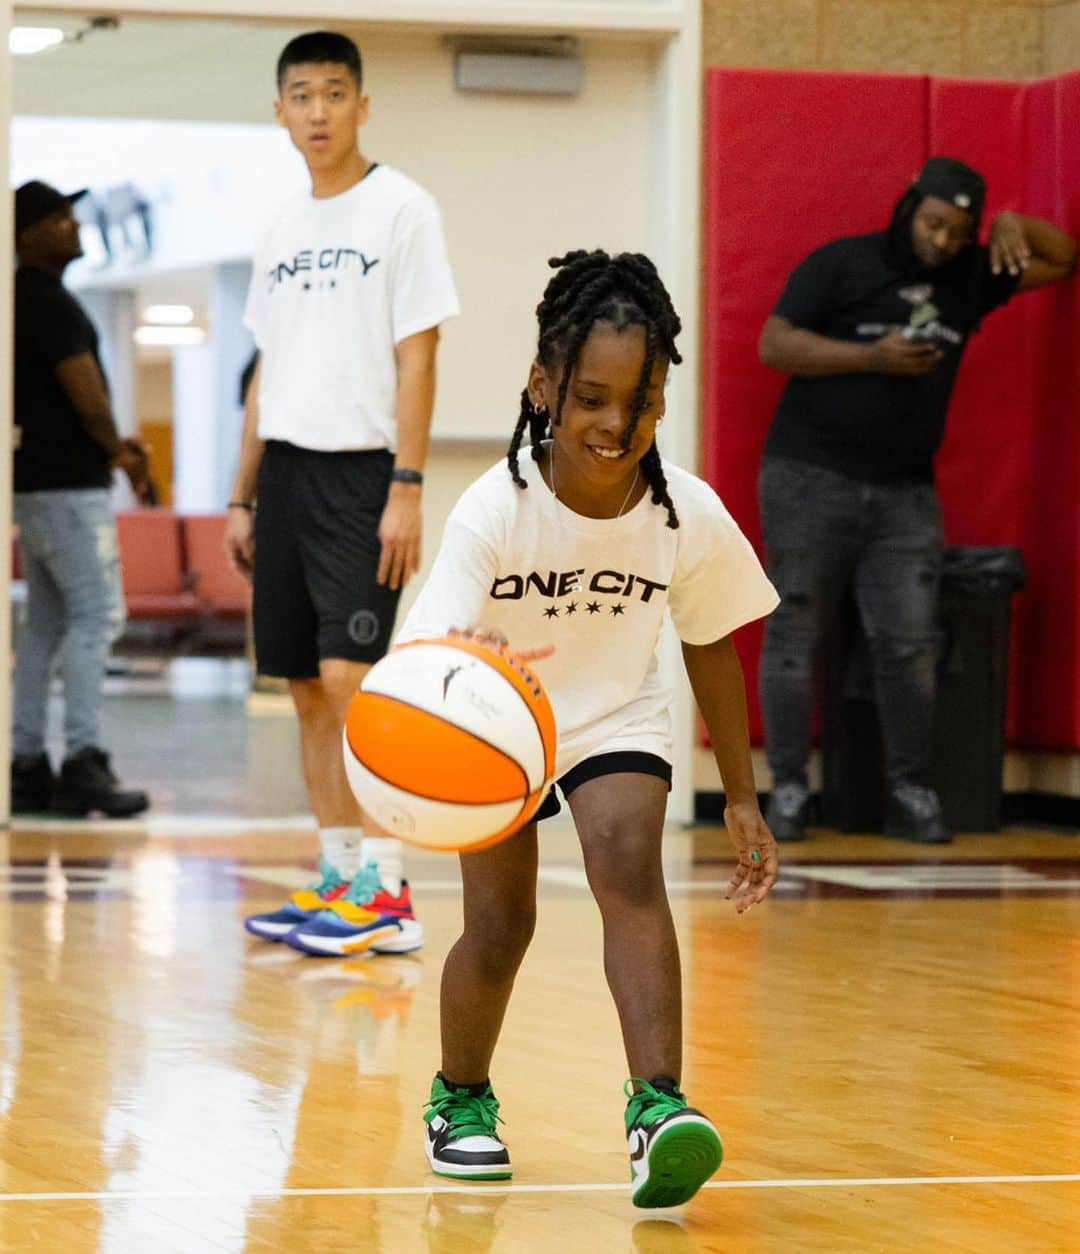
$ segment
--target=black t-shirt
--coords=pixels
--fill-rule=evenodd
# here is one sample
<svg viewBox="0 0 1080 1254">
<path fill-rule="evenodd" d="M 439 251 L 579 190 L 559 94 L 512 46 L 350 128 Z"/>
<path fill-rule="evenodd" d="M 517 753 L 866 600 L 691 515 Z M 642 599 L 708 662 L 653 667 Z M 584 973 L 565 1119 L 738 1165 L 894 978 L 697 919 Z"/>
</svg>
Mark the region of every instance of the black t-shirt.
<svg viewBox="0 0 1080 1254">
<path fill-rule="evenodd" d="M 97 331 L 76 299 L 64 288 L 59 278 L 27 265 L 17 269 L 14 284 L 14 421 L 21 429 L 20 444 L 14 454 L 14 490 L 18 492 L 109 487 L 111 479 L 108 453 L 90 437 L 56 375 L 56 367 L 65 359 L 88 352 L 100 363 Z"/>
<path fill-rule="evenodd" d="M 1017 288 L 1017 276 L 992 273 L 988 248 L 976 246 L 939 270 L 906 271 L 890 246 L 886 231 L 833 241 L 812 253 L 791 273 L 774 313 L 796 326 L 839 340 L 867 343 L 892 330 L 936 324 L 947 340 L 941 362 L 921 377 L 858 373 L 809 378 L 793 376 L 786 386 L 767 439 L 764 453 L 822 465 L 859 480 L 876 482 L 933 481 L 932 458 L 942 441 L 948 405 L 965 344 L 986 314 L 1006 302 Z"/>
</svg>

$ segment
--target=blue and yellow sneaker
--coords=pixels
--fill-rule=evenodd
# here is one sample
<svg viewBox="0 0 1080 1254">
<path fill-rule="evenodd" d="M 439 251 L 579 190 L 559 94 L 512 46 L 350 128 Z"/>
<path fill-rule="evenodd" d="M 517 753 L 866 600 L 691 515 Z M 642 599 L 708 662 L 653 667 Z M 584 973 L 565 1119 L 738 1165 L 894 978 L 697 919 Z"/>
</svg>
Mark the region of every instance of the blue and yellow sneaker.
<svg viewBox="0 0 1080 1254">
<path fill-rule="evenodd" d="M 320 956 L 347 956 L 363 952 L 382 953 L 407 953 L 423 945 L 423 929 L 413 913 L 407 881 L 403 881 L 398 895 L 391 896 L 382 885 L 377 864 L 370 860 L 355 876 L 345 892 L 333 900 L 318 913 L 295 927 L 285 938 L 288 944 L 303 952 Z"/>
<path fill-rule="evenodd" d="M 313 918 L 330 904 L 345 894 L 350 884 L 323 858 L 319 860 L 320 879 L 308 887 L 294 892 L 282 908 L 274 912 L 251 915 L 244 922 L 245 929 L 264 940 L 278 941 L 284 939 L 300 924 Z"/>
<path fill-rule="evenodd" d="M 681 1205 L 691 1198 L 719 1167 L 723 1153 L 720 1138 L 714 1126 L 702 1113 L 688 1106 L 684 1095 L 665 1077 L 655 1076 L 652 1083 L 633 1077 L 625 1083 L 624 1091 L 628 1097 L 625 1120 L 630 1159 L 633 1205 L 644 1208 L 661 1208 Z"/>
</svg>

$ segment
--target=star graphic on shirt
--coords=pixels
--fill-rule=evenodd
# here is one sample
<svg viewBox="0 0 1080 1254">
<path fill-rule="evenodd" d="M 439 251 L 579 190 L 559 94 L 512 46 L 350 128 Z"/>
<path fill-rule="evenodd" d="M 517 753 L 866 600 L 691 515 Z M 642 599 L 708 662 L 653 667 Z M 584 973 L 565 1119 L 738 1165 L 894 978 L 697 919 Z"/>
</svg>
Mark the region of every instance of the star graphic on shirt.
<svg viewBox="0 0 1080 1254">
<path fill-rule="evenodd" d="M 594 614 L 600 612 L 600 605 L 596 602 L 591 602 L 586 605 L 587 612 L 590 614 Z"/>
<path fill-rule="evenodd" d="M 544 616 L 550 619 L 558 616 L 560 611 L 556 606 L 550 606 L 544 610 Z"/>
<path fill-rule="evenodd" d="M 577 605 L 575 602 L 571 602 L 564 607 L 566 616 L 569 616 L 577 612 Z"/>
<path fill-rule="evenodd" d="M 610 607 L 610 611 L 613 616 L 621 616 L 624 611 L 624 606 L 621 604 L 617 604 Z"/>
</svg>

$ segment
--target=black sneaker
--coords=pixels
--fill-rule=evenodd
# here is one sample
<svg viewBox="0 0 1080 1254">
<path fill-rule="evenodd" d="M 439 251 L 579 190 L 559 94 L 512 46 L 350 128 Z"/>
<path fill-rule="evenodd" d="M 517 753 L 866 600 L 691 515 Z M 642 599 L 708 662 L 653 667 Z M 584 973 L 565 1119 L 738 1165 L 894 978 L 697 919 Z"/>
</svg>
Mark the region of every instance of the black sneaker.
<svg viewBox="0 0 1080 1254">
<path fill-rule="evenodd" d="M 147 809 L 150 803 L 147 794 L 141 790 L 123 790 L 111 767 L 108 755 L 98 747 L 86 747 L 64 761 L 54 796 L 53 807 L 58 813 L 71 817 L 84 816 L 95 810 L 114 818 L 131 817 Z"/>
<path fill-rule="evenodd" d="M 937 794 L 933 789 L 902 780 L 890 788 L 887 800 L 884 835 L 924 844 L 949 844 L 952 838 L 944 822 L 940 801 Z"/>
<path fill-rule="evenodd" d="M 499 1104 L 489 1082 L 467 1086 L 448 1086 L 440 1072 L 434 1077 L 424 1117 L 426 1124 L 425 1147 L 431 1170 L 437 1175 L 481 1180 L 508 1179 L 512 1174 L 508 1150 L 497 1134 Z"/>
<path fill-rule="evenodd" d="M 45 812 L 49 810 L 56 781 L 47 755 L 43 753 L 36 755 L 18 755 L 12 761 L 10 778 L 11 800 L 11 813 L 16 814 Z"/>
<path fill-rule="evenodd" d="M 806 839 L 806 815 L 809 798 L 808 790 L 800 784 L 781 784 L 773 787 L 766 810 L 765 821 L 777 842 L 798 842 Z"/>
<path fill-rule="evenodd" d="M 624 1117 L 630 1156 L 633 1205 L 643 1208 L 676 1207 L 691 1199 L 720 1166 L 723 1153 L 720 1137 L 712 1123 L 699 1111 L 688 1106 L 684 1095 L 677 1089 L 656 1086 L 648 1081 L 632 1078 L 626 1082 L 624 1089 L 629 1099 Z"/>
</svg>

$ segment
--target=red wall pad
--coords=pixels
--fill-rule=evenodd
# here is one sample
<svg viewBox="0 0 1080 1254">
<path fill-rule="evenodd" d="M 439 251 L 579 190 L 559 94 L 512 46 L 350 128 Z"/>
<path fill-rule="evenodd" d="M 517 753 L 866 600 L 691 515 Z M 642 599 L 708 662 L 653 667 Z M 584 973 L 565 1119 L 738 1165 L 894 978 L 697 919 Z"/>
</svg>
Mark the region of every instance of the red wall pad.
<svg viewBox="0 0 1080 1254">
<path fill-rule="evenodd" d="M 1028 356 L 1030 296 L 989 317 L 966 349 L 949 413 L 945 441 L 934 465 L 950 544 L 1020 544 L 1023 509 L 1023 484 L 1027 477 L 1026 450 L 1029 443 L 1033 401 Z M 987 180 L 988 200 L 983 231 L 1002 208 L 1020 208 L 1028 203 L 1026 176 L 1025 86 L 1018 83 L 939 79 L 930 82 L 929 152 L 957 157 L 981 172 Z"/>
<path fill-rule="evenodd" d="M 1080 618 L 1076 571 L 1080 557 L 1075 526 L 1077 487 L 1076 285 L 1071 283 L 1021 297 L 989 319 L 968 350 L 951 407 L 946 439 L 936 464 L 949 541 L 963 543 L 1015 543 L 1022 547 L 1029 570 L 1028 588 L 1017 600 L 1011 664 L 1010 740 L 1033 748 L 1070 748 L 1080 743 L 1077 629 Z M 1062 192 L 1075 186 L 1080 170 L 1064 126 L 1063 110 L 1080 101 L 1075 77 L 1030 84 L 938 79 L 931 84 L 931 147 L 970 162 L 986 176 L 988 185 L 987 225 L 1000 209 L 1013 208 L 1061 222 L 1075 231 L 1079 225 Z"/>
<path fill-rule="evenodd" d="M 744 70 L 706 71 L 705 206 L 704 471 L 742 528 L 759 545 L 756 481 L 761 449 L 784 378 L 758 364 L 756 342 L 762 325 L 775 303 L 788 273 L 806 254 L 834 237 L 885 228 L 893 205 L 922 164 L 927 123 L 925 79 L 913 77 Z M 756 688 L 762 626 L 753 625 L 740 634 L 739 645 L 747 679 L 752 737 L 761 740 L 761 722 Z"/>
<path fill-rule="evenodd" d="M 1030 567 L 1029 588 L 1018 603 L 1014 674 L 1017 678 L 1013 736 L 1021 744 L 1050 748 L 1080 747 L 1080 385 L 1076 351 L 1080 338 L 1080 287 L 1075 280 L 1023 298 L 1028 316 L 1028 352 L 1032 405 L 1021 543 Z M 1080 162 L 1075 139 L 1080 121 L 1080 77 L 1074 74 L 1058 80 L 1032 85 L 1028 91 L 1028 203 L 1032 211 L 1061 223 L 1075 235 L 1080 231 Z"/>
<path fill-rule="evenodd" d="M 1032 299 L 1029 295 L 987 319 L 966 350 L 949 413 L 945 439 L 935 467 L 948 543 L 1019 545 L 1023 544 L 1024 486 L 1030 473 L 1028 453 L 1035 408 L 1030 373 Z M 929 152 L 955 156 L 982 172 L 988 183 L 983 236 L 994 216 L 1003 209 L 1029 205 L 1027 178 L 1027 92 L 1022 83 L 940 79 L 930 81 Z M 1017 599 L 1012 638 L 1007 736 L 1016 737 L 1016 680 L 1021 657 L 1019 616 L 1022 599 Z"/>
<path fill-rule="evenodd" d="M 1080 227 L 1080 73 L 1037 84 L 768 71 L 707 71 L 704 422 L 704 465 L 707 476 L 753 541 L 760 540 L 755 488 L 761 449 L 784 378 L 759 366 L 755 341 L 790 269 L 811 250 L 830 239 L 885 227 L 892 205 L 930 152 L 960 157 L 979 169 L 988 180 L 987 222 L 1003 207 L 1048 217 L 1078 236 Z M 1030 748 L 1080 748 L 1080 330 L 1080 278 L 1024 297 L 990 317 L 969 347 L 962 367 L 937 468 L 949 543 L 1021 545 L 1028 566 L 1029 586 L 1016 600 L 1009 730 L 1013 742 Z M 756 693 L 761 626 L 751 626 L 739 641 L 750 689 L 752 735 L 760 739 L 761 725 Z"/>
</svg>

